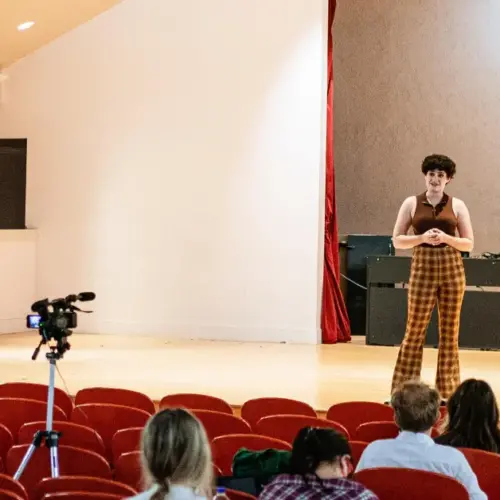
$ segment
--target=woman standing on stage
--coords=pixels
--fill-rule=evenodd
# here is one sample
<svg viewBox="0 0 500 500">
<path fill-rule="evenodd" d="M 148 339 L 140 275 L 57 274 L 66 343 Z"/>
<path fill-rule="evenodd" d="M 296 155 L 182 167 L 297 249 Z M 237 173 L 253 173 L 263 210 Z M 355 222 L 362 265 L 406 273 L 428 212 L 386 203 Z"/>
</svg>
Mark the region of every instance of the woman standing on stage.
<svg viewBox="0 0 500 500">
<path fill-rule="evenodd" d="M 437 302 L 439 317 L 439 347 L 436 386 L 443 399 L 448 399 L 460 383 L 459 349 L 458 344 L 461 307 L 466 286 L 463 262 L 461 252 L 470 252 L 473 247 L 473 232 L 469 212 L 464 202 L 445 193 L 445 188 L 456 173 L 456 165 L 449 157 L 442 155 L 432 155 L 425 158 L 421 168 L 425 177 L 426 191 L 419 195 L 407 198 L 400 208 L 393 234 L 393 243 L 396 249 L 414 249 L 408 291 L 408 307 L 406 331 L 399 353 L 392 381 L 393 392 L 403 381 L 420 378 L 426 332 L 434 307 Z M 406 235 L 411 226 L 415 235 Z"/>
</svg>

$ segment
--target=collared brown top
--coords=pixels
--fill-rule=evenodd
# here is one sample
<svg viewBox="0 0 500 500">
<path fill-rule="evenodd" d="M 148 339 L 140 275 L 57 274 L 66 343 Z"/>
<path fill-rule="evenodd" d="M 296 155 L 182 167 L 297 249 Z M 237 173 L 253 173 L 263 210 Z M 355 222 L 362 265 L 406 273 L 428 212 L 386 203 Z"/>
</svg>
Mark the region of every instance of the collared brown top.
<svg viewBox="0 0 500 500">
<path fill-rule="evenodd" d="M 458 225 L 458 220 L 452 208 L 452 198 L 445 193 L 439 203 L 434 207 L 427 199 L 426 192 L 416 196 L 416 206 L 415 213 L 412 220 L 412 226 L 415 234 L 420 235 L 433 228 L 438 228 L 448 235 L 455 236 Z"/>
</svg>

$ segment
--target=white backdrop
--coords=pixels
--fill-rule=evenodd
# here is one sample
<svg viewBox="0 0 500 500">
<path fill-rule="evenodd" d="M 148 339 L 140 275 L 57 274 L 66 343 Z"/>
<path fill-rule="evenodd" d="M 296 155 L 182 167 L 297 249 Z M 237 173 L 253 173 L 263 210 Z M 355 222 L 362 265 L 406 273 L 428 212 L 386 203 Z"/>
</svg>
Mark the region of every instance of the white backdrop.
<svg viewBox="0 0 500 500">
<path fill-rule="evenodd" d="M 96 291 L 95 315 L 82 319 L 80 331 L 128 334 L 159 334 L 167 337 L 283 341 L 314 343 L 318 341 L 323 252 L 323 233 L 327 0 L 210 0 L 126 0 L 113 9 L 59 39 L 11 67 L 0 112 L 0 136 L 28 137 L 28 223 L 38 229 L 37 296 L 54 297 L 87 290 Z"/>
<path fill-rule="evenodd" d="M 1 230 L 0 236 L 0 333 L 7 333 L 20 332 L 26 329 L 26 315 L 31 313 L 30 306 L 36 299 L 36 231 L 30 230 Z"/>
</svg>

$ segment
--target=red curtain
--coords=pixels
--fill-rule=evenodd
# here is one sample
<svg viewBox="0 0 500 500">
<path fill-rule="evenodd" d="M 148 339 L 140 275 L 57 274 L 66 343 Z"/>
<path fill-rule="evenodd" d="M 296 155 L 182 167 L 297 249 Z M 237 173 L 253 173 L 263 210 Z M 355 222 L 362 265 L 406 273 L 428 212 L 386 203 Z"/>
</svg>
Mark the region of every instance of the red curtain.
<svg viewBox="0 0 500 500">
<path fill-rule="evenodd" d="M 329 0 L 329 16 L 328 25 L 329 29 L 328 42 L 328 83 L 327 106 L 327 132 L 326 155 L 326 185 L 325 208 L 325 233 L 324 266 L 321 324 L 323 343 L 347 342 L 351 340 L 350 326 L 346 308 L 341 291 L 339 281 L 339 247 L 335 195 L 334 158 L 333 109 L 334 96 L 333 91 L 334 87 L 333 72 L 333 41 L 332 30 L 336 7 L 336 0 Z"/>
</svg>

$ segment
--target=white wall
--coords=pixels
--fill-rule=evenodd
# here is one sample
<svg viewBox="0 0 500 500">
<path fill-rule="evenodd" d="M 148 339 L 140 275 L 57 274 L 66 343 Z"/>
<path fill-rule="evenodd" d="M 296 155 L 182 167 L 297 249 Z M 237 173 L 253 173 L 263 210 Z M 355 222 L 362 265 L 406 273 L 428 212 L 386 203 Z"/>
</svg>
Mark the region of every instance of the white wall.
<svg viewBox="0 0 500 500">
<path fill-rule="evenodd" d="M 0 334 L 26 331 L 26 315 L 31 313 L 30 307 L 36 298 L 36 251 L 37 235 L 35 230 L 0 230 Z"/>
<path fill-rule="evenodd" d="M 158 334 L 168 337 L 309 342 L 318 341 L 322 256 L 327 0 L 126 0 L 118 6 L 11 67 L 0 117 L 0 135 L 28 137 L 28 224 L 39 229 L 37 291 L 39 298 L 90 290 L 96 291 L 95 315 L 82 319 L 80 331 Z"/>
</svg>

